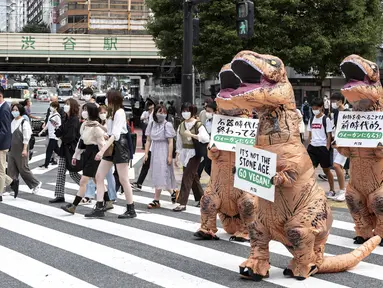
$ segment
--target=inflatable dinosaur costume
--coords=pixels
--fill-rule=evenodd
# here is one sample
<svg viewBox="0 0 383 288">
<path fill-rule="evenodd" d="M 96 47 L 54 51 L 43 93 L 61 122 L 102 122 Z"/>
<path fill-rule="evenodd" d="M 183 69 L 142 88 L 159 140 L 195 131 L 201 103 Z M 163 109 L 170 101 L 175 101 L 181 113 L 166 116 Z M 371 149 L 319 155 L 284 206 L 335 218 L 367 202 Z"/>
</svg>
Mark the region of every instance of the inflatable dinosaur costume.
<svg viewBox="0 0 383 288">
<path fill-rule="evenodd" d="M 226 232 L 233 235 L 230 240 L 243 242 L 249 240 L 248 231 L 245 223 L 250 223 L 254 220 L 255 207 L 257 198 L 234 187 L 234 177 L 232 170 L 235 164 L 235 152 L 225 151 L 220 151 L 214 146 L 209 148 L 208 156 L 212 161 L 212 172 L 209 184 L 206 189 L 200 202 L 201 208 L 201 227 L 194 235 L 199 238 L 207 240 L 215 239 L 219 239 L 216 235 L 217 230 L 216 223 L 217 213 Z M 226 83 L 238 88 L 241 83 L 239 79 L 232 71 L 228 63 L 221 69 L 220 78 L 221 91 L 231 87 L 225 87 Z M 223 115 L 241 117 L 247 117 L 247 113 L 240 109 L 225 110 L 221 110 L 218 104 L 218 112 Z"/>
<path fill-rule="evenodd" d="M 362 246 L 348 254 L 328 258 L 323 256 L 326 242 L 332 223 L 332 215 L 331 210 L 327 203 L 324 191 L 318 186 L 315 180 L 315 172 L 305 148 L 301 143 L 299 135 L 299 126 L 300 118 L 296 112 L 295 101 L 292 87 L 287 78 L 283 62 L 275 56 L 258 54 L 251 51 L 243 51 L 236 55 L 231 64 L 231 69 L 243 82 L 237 90 L 235 84 L 225 91 L 221 91 L 216 100 L 222 109 L 256 109 L 259 116 L 258 133 L 255 146 L 277 154 L 277 173 L 272 179 L 275 186 L 275 203 L 259 198 L 254 222 L 248 224 L 251 248 L 250 257 L 240 265 L 240 273 L 243 277 L 258 281 L 269 276 L 269 241 L 274 240 L 282 242 L 294 257 L 284 271 L 284 275 L 302 280 L 316 273 L 324 273 L 344 271 L 355 266 L 373 250 L 382 241 L 379 236 L 373 237 Z"/>
<path fill-rule="evenodd" d="M 354 239 L 354 244 L 361 244 L 374 235 L 374 234 L 383 237 L 383 151 L 382 147 L 372 148 L 342 147 L 337 147 L 338 152 L 350 158 L 351 177 L 346 192 L 346 201 L 355 224 L 356 237 Z M 344 96 L 353 106 L 353 111 L 383 111 L 383 91 L 380 81 L 379 68 L 375 63 L 368 61 L 357 55 L 352 55 L 345 58 L 341 65 L 341 69 L 348 82 L 341 91 Z M 383 241 L 379 244 L 383 247 Z"/>
</svg>

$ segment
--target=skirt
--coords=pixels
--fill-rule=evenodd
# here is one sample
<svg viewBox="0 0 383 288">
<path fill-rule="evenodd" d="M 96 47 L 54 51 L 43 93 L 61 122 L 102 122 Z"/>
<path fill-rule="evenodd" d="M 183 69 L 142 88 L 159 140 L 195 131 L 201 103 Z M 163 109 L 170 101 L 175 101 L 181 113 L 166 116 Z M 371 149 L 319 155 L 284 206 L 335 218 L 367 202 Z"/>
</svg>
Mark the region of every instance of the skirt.
<svg viewBox="0 0 383 288">
<path fill-rule="evenodd" d="M 98 146 L 96 145 L 86 145 L 86 148 L 82 155 L 83 159 L 83 175 L 89 177 L 94 178 L 96 174 L 100 161 L 96 161 L 95 158 L 96 155 L 99 151 Z"/>
<path fill-rule="evenodd" d="M 111 156 L 103 157 L 103 160 L 107 161 L 112 162 L 115 164 L 129 163 L 131 159 L 130 158 L 130 153 L 128 140 L 126 136 L 128 136 L 125 134 L 121 134 L 119 139 L 118 141 L 114 141 L 114 149 Z"/>
</svg>

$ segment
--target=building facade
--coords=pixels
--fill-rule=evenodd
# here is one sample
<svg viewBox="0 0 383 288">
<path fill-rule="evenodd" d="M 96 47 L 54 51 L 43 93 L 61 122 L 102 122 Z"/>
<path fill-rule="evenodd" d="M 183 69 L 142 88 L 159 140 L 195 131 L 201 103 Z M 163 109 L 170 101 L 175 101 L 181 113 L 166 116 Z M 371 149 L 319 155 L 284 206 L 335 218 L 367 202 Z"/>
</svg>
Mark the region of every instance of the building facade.
<svg viewBox="0 0 383 288">
<path fill-rule="evenodd" d="M 146 34 L 145 25 L 150 10 L 145 6 L 145 0 L 100 0 L 84 1 L 60 0 L 58 7 L 58 19 L 59 27 L 57 33 L 65 33 L 82 34 L 86 33 L 97 34 Z"/>
<path fill-rule="evenodd" d="M 20 32 L 27 22 L 27 5 L 26 1 L 22 0 L 6 0 L 5 7 L 5 9 L 1 9 L 4 11 L 5 15 L 4 19 L 6 22 L 5 26 L 6 30 L 6 32 Z"/>
</svg>

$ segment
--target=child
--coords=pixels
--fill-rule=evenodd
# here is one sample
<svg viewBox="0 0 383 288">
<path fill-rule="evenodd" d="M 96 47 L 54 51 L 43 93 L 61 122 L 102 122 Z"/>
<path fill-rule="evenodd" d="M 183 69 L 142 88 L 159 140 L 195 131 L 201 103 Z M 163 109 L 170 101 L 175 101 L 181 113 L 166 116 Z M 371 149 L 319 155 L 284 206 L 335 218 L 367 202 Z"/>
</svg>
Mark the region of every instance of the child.
<svg viewBox="0 0 383 288">
<path fill-rule="evenodd" d="M 309 155 L 315 168 L 320 164 L 323 170 L 327 177 L 329 183 L 330 189 L 326 194 L 328 198 L 335 195 L 334 188 L 334 179 L 332 174 L 330 170 L 331 164 L 330 155 L 331 141 L 332 125 L 331 121 L 324 113 L 324 104 L 323 99 L 319 98 L 315 98 L 311 103 L 312 109 L 314 116 L 310 120 L 308 127 L 309 135 L 308 141 L 309 145 L 307 149 Z"/>
</svg>

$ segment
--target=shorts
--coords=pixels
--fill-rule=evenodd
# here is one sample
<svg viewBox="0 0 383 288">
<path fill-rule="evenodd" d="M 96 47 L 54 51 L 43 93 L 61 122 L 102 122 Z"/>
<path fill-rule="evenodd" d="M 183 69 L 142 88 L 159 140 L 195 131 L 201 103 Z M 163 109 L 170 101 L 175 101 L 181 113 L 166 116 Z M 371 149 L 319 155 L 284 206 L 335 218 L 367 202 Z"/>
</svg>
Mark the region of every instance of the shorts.
<svg viewBox="0 0 383 288">
<path fill-rule="evenodd" d="M 341 154 L 335 149 L 333 149 L 333 155 L 334 163 L 336 163 L 343 167 L 344 167 L 347 160 L 347 157 L 346 157 Z"/>
<path fill-rule="evenodd" d="M 111 156 L 105 156 L 104 155 L 103 160 L 107 161 L 112 162 L 115 164 L 129 163 L 131 159 L 130 158 L 130 153 L 128 140 L 126 134 L 122 134 L 121 133 L 119 141 L 114 141 L 114 148 Z"/>
<path fill-rule="evenodd" d="M 310 144 L 307 149 L 307 151 L 309 155 L 314 167 L 316 168 L 319 164 L 323 168 L 330 168 L 331 166 L 330 151 L 325 146 L 321 146 L 317 147 Z"/>
<path fill-rule="evenodd" d="M 99 145 L 86 145 L 86 148 L 82 155 L 83 159 L 83 171 L 82 175 L 93 178 L 95 177 L 100 161 L 95 161 L 95 157 L 99 151 L 98 146 Z"/>
</svg>

